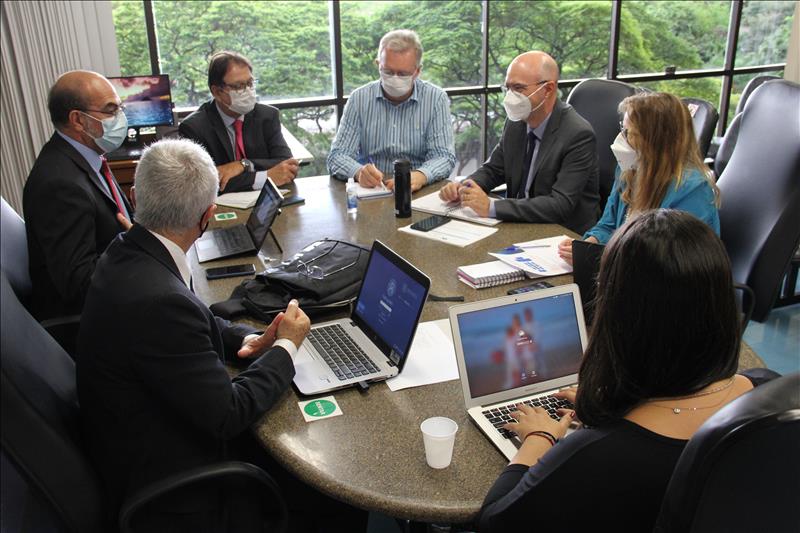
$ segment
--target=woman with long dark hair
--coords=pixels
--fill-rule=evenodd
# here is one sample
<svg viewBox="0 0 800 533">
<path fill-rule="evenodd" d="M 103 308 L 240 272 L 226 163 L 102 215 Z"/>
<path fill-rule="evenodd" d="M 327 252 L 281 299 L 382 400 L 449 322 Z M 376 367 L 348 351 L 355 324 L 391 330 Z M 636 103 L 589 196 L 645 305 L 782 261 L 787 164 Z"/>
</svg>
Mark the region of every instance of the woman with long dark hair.
<svg viewBox="0 0 800 533">
<path fill-rule="evenodd" d="M 575 402 L 575 411 L 565 411 L 560 422 L 549 417 L 544 410 L 520 405 L 516 423 L 505 426 L 523 440 L 519 451 L 487 495 L 479 520 L 481 531 L 546 530 L 566 527 L 567 531 L 611 527 L 619 531 L 651 531 L 672 471 L 688 439 L 713 413 L 754 386 L 749 378 L 736 374 L 740 343 L 740 327 L 729 260 L 722 243 L 709 226 L 686 212 L 662 209 L 642 213 L 619 228 L 609 242 L 601 261 L 595 316 L 580 369 L 577 388 L 559 394 Z M 586 426 L 563 438 L 575 415 Z"/>
</svg>

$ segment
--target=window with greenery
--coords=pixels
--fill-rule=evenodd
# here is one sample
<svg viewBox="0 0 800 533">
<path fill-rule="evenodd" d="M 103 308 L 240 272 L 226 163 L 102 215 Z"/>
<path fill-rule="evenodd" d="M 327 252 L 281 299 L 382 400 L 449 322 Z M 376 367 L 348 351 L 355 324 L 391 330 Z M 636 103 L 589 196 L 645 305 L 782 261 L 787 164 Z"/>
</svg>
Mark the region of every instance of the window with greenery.
<svg viewBox="0 0 800 533">
<path fill-rule="evenodd" d="M 545 1 L 531 2 L 509 1 L 491 1 L 489 5 L 489 84 L 500 84 L 504 81 L 507 68 L 512 59 L 521 53 L 533 50 L 547 51 L 561 66 L 561 79 L 574 79 L 606 76 L 607 70 L 611 1 Z"/>
<path fill-rule="evenodd" d="M 112 4 L 123 75 L 149 74 L 152 57 L 158 59 L 159 69 L 173 79 L 173 97 L 178 107 L 193 108 L 209 98 L 206 78 L 207 58 L 214 52 L 228 48 L 246 54 L 254 63 L 259 99 L 281 107 L 283 124 L 318 158 L 312 166 L 303 168 L 303 175 L 326 172 L 324 160 L 348 95 L 356 88 L 379 77 L 374 62 L 380 37 L 391 29 L 408 28 L 419 32 L 424 49 L 422 78 L 446 89 L 450 95 L 458 163 L 454 173 L 469 173 L 498 142 L 505 119 L 499 88 L 509 63 L 517 54 L 537 48 L 549 52 L 561 65 L 562 99 L 580 79 L 596 77 L 618 79 L 643 87 L 707 100 L 723 112 L 733 113 L 745 82 L 765 72 L 776 73 L 775 64 L 785 60 L 795 1 L 717 1 L 562 0 L 558 1 L 455 0 L 387 1 L 236 1 L 114 0 Z M 725 61 L 730 28 L 740 33 L 733 65 Z M 148 42 L 146 20 L 153 19 L 157 43 Z M 674 67 L 675 73 L 665 73 L 666 67 Z M 617 68 L 610 73 L 609 62 Z"/>
</svg>

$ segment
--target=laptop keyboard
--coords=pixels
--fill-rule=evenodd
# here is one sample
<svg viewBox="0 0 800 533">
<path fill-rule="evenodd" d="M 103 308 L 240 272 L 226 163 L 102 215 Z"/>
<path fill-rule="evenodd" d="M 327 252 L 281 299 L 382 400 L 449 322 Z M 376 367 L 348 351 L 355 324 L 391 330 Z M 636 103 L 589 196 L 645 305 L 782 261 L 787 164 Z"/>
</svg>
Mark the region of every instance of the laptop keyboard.
<svg viewBox="0 0 800 533">
<path fill-rule="evenodd" d="M 215 232 L 214 239 L 216 244 L 222 254 L 234 253 L 252 248 L 252 242 L 247 231 L 244 226 L 240 225 L 235 227 Z"/>
<path fill-rule="evenodd" d="M 320 354 L 340 381 L 375 373 L 378 369 L 365 353 L 351 338 L 339 324 L 335 324 L 312 329 L 307 338 Z"/>
<path fill-rule="evenodd" d="M 517 410 L 515 406 L 522 403 L 532 406 L 545 408 L 552 418 L 558 419 L 557 409 L 574 409 L 574 407 L 569 401 L 550 395 L 531 399 L 522 402 L 516 402 L 482 411 L 482 413 L 504 438 L 511 439 L 515 437 L 515 434 L 501 427 L 508 423 L 514 423 L 517 421 L 509 415 Z"/>
</svg>

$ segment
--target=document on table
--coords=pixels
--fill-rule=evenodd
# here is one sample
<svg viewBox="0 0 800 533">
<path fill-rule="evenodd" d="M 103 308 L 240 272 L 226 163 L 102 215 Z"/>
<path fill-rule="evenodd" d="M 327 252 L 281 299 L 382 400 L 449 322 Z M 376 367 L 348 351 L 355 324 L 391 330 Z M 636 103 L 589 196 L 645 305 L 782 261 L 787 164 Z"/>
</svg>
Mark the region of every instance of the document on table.
<svg viewBox="0 0 800 533">
<path fill-rule="evenodd" d="M 419 324 L 404 367 L 402 371 L 398 376 L 387 380 L 387 386 L 394 392 L 402 389 L 458 379 L 459 375 L 448 318 L 436 321 L 423 322 Z"/>
<path fill-rule="evenodd" d="M 517 243 L 502 250 L 488 254 L 509 265 L 525 271 L 529 277 L 542 277 L 559 275 L 572 272 L 572 267 L 558 256 L 558 243 L 568 238 L 565 234 L 560 236 Z"/>
<path fill-rule="evenodd" d="M 460 247 L 465 247 L 489 236 L 498 231 L 498 228 L 491 228 L 450 219 L 447 223 L 432 230 L 425 232 L 412 229 L 411 225 L 399 228 L 400 231 L 421 237 L 442 242 Z"/>
<path fill-rule="evenodd" d="M 450 217 L 489 226 L 494 226 L 500 223 L 500 220 L 478 216 L 475 211 L 468 207 L 463 207 L 458 203 L 451 203 L 445 202 L 439 198 L 438 191 L 420 198 L 414 199 L 411 203 L 412 209 L 428 213 Z"/>
<path fill-rule="evenodd" d="M 357 187 L 356 191 L 358 199 L 365 199 L 383 197 L 392 195 L 393 191 L 387 189 L 384 183 L 377 187 L 370 188 L 364 187 L 357 183 Z"/>
<path fill-rule="evenodd" d="M 222 194 L 217 197 L 216 204 L 218 205 L 241 209 L 247 209 L 253 207 L 255 204 L 261 191 L 259 190 L 252 191 L 236 192 Z"/>
</svg>

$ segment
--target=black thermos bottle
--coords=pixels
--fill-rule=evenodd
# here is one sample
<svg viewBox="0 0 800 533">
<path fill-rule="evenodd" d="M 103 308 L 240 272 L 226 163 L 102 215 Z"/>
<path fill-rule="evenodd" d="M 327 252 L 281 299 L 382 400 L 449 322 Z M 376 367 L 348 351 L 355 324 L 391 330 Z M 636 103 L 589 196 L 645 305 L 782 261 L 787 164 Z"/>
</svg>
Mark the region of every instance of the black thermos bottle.
<svg viewBox="0 0 800 533">
<path fill-rule="evenodd" d="M 394 160 L 395 200 L 395 215 L 399 218 L 407 218 L 411 216 L 411 181 L 410 176 L 411 168 L 411 164 L 407 159 Z"/>
</svg>

